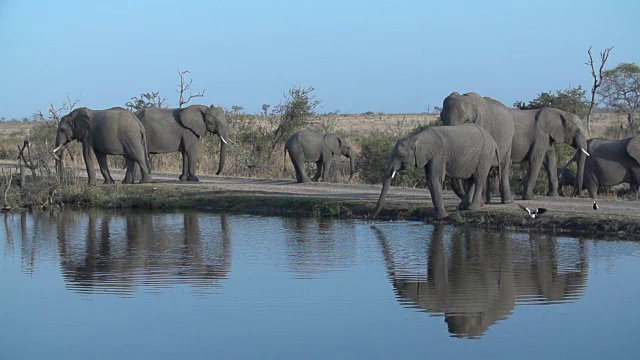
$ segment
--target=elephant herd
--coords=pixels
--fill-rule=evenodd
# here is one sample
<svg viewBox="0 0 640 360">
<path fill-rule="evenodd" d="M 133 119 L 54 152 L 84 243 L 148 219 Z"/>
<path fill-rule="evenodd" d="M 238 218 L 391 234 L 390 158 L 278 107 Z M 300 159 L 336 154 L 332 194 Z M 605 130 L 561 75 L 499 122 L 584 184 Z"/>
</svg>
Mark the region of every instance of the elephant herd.
<svg viewBox="0 0 640 360">
<path fill-rule="evenodd" d="M 424 168 L 437 219 L 447 217 L 442 195 L 444 178 L 450 178 L 452 189 L 462 199 L 458 209 L 477 210 L 491 198 L 490 187 L 491 174 L 497 174 L 501 201 L 504 205 L 514 201 L 508 182 L 512 164 L 524 164 L 528 170 L 523 182 L 523 199 L 532 199 L 536 180 L 543 163 L 548 176 L 550 196 L 558 196 L 558 173 L 565 173 L 570 162 L 576 161 L 575 190 L 587 189 L 590 197 L 596 198 L 598 186 L 612 186 L 627 182 L 636 196 L 640 187 L 640 135 L 625 140 L 613 141 L 596 138 L 587 140 L 581 129 L 581 121 L 578 115 L 553 108 L 530 110 L 510 109 L 498 101 L 472 92 L 464 94 L 454 92 L 445 98 L 440 116 L 444 126 L 432 126 L 397 141 L 382 177 L 383 185 L 374 216 L 380 212 L 395 172 L 414 167 Z M 181 152 L 183 160 L 182 181 L 198 181 L 196 167 L 199 150 L 199 139 L 210 132 L 220 136 L 220 159 L 216 175 L 223 171 L 229 138 L 229 129 L 223 108 L 192 105 L 179 109 L 146 108 L 133 113 L 119 106 L 106 110 L 77 109 L 62 118 L 58 127 L 54 155 L 59 156 L 62 149 L 73 140 L 81 142 L 90 185 L 95 183 L 94 165 L 89 153 L 93 151 L 106 183 L 113 183 L 107 164 L 106 155 L 124 155 L 127 165 L 123 183 L 133 183 L 139 167 L 142 182 L 151 182 L 149 154 Z M 342 155 L 350 159 L 350 177 L 353 177 L 355 154 L 349 139 L 333 133 L 324 134 L 303 130 L 293 134 L 285 143 L 285 160 L 288 153 L 295 170 L 297 182 L 327 181 L 333 158 Z M 575 155 L 563 169 L 557 168 L 555 143 L 565 143 L 577 149 Z M 310 180 L 305 170 L 305 163 L 316 162 L 316 174 Z"/>
</svg>

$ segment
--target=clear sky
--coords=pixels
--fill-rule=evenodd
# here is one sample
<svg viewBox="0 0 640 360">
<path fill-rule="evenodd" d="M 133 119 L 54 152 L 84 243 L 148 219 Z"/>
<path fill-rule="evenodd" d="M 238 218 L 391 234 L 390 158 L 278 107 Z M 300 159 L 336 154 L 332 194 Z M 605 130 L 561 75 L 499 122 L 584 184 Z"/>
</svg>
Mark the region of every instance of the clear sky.
<svg viewBox="0 0 640 360">
<path fill-rule="evenodd" d="M 592 0 L 404 1 L 296 0 L 280 1 L 258 0 L 192 1 L 76 1 L 0 0 L 0 117 L 13 118 L 30 117 L 34 111 L 46 109 L 50 102 L 60 106 L 67 96 L 80 99 L 79 105 L 97 109 L 123 105 L 133 96 L 157 90 L 174 106 L 177 101 L 178 68 L 192 72 L 194 90 L 206 89 L 205 97 L 197 102 L 228 107 L 239 104 L 249 113 L 259 113 L 263 103 L 275 105 L 293 84 L 303 87 L 314 86 L 316 98 L 323 102 L 319 112 L 361 113 L 368 111 L 392 113 L 419 112 L 438 106 L 449 93 L 474 91 L 497 99 L 509 106 L 516 100 L 528 101 L 541 92 L 580 85 L 590 89 L 592 80 L 586 64 L 588 47 L 592 45 L 596 56 L 606 47 L 615 46 L 608 62 L 610 68 L 621 62 L 640 62 L 640 0 Z"/>
</svg>

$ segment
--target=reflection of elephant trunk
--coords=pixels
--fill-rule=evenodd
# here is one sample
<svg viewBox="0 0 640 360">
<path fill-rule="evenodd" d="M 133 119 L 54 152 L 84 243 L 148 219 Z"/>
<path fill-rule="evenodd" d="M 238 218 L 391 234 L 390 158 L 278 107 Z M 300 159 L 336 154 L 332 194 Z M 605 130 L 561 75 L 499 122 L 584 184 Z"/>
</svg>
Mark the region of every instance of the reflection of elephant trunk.
<svg viewBox="0 0 640 360">
<path fill-rule="evenodd" d="M 429 127 L 419 132 L 399 140 L 394 148 L 384 174 L 382 191 L 372 218 L 377 216 L 382 207 L 392 179 L 398 171 L 415 167 L 424 168 L 433 205 L 436 211 L 436 218 L 441 219 L 449 215 L 444 207 L 442 187 L 445 175 L 457 179 L 467 179 L 472 178 L 475 191 L 468 187 L 464 197 L 459 205 L 459 209 L 478 210 L 483 204 L 482 195 L 489 170 L 498 153 L 497 145 L 489 133 L 481 127 L 471 124 L 456 126 L 445 126 Z"/>
</svg>

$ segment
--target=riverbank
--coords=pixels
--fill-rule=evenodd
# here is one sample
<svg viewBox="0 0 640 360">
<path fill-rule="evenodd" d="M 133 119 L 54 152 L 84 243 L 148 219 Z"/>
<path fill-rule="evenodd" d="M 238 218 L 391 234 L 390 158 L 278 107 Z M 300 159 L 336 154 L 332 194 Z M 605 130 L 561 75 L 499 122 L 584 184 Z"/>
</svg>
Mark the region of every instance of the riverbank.
<svg viewBox="0 0 640 360">
<path fill-rule="evenodd" d="M 333 183 L 312 183 L 298 184 L 292 180 L 258 179 L 201 176 L 198 183 L 177 182 L 175 174 L 153 174 L 157 182 L 150 184 L 120 185 L 100 185 L 73 192 L 63 198 L 67 205 L 82 207 L 169 209 L 195 209 L 264 215 L 305 216 L 330 216 L 344 218 L 365 219 L 373 211 L 382 186 Z M 640 240 L 640 202 L 624 200 L 598 200 L 599 210 L 592 210 L 592 200 L 588 198 L 552 198 L 542 197 L 527 201 L 518 200 L 511 204 L 487 204 L 479 212 L 457 211 L 458 198 L 451 192 L 445 192 L 444 198 L 449 218 L 441 221 L 448 224 L 476 226 L 493 229 L 504 229 L 615 239 Z M 415 220 L 433 222 L 433 209 L 428 190 L 391 187 L 385 205 L 376 221 L 396 221 Z M 530 219 L 518 204 L 530 207 L 544 207 L 549 211 L 536 219 Z"/>
</svg>

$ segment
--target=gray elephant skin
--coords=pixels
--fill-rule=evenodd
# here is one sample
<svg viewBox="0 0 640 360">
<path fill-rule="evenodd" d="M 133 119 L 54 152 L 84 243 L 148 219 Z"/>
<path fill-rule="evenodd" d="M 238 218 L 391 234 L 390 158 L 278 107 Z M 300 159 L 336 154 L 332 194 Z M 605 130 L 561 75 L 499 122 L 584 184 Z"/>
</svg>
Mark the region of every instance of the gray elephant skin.
<svg viewBox="0 0 640 360">
<path fill-rule="evenodd" d="M 527 174 L 523 180 L 523 199 L 528 200 L 534 198 L 533 191 L 541 166 L 544 162 L 549 182 L 549 191 L 548 196 L 558 196 L 557 162 L 554 144 L 559 143 L 565 143 L 579 150 L 585 150 L 587 146 L 585 135 L 581 130 L 581 121 L 578 115 L 554 108 L 542 108 L 533 110 L 525 110 L 511 109 L 515 130 L 512 144 L 511 157 L 512 164 L 525 163 L 527 167 Z M 586 151 L 579 151 L 578 164 L 576 175 L 578 186 L 582 187 L 585 160 L 587 156 Z"/>
<path fill-rule="evenodd" d="M 141 183 L 152 181 L 149 171 L 149 165 L 145 129 L 135 115 L 126 109 L 117 107 L 106 110 L 91 110 L 83 106 L 62 117 L 58 126 L 54 154 L 58 155 L 62 148 L 71 141 L 76 140 L 82 143 L 82 151 L 88 175 L 90 185 L 95 185 L 95 173 L 93 161 L 89 152 L 93 150 L 104 179 L 104 183 L 114 183 L 107 164 L 107 155 L 123 155 L 127 160 L 128 167 L 127 171 L 133 170 L 129 165 L 139 164 L 142 174 Z M 125 179 L 122 183 L 132 183 L 131 179 Z"/>
<path fill-rule="evenodd" d="M 583 186 L 577 189 L 587 188 L 590 198 L 597 198 L 597 191 L 599 186 L 614 186 L 623 183 L 629 183 L 634 198 L 637 200 L 638 196 L 638 189 L 640 186 L 640 134 L 636 136 L 621 140 L 610 140 L 599 138 L 592 138 L 587 141 L 587 150 L 590 155 L 586 159 L 584 167 L 584 181 Z M 565 168 L 572 162 L 578 159 L 580 151 L 577 151 L 573 158 L 565 166 Z"/>
<path fill-rule="evenodd" d="M 511 150 L 514 133 L 514 123 L 509 109 L 503 104 L 498 101 L 488 97 L 483 97 L 473 92 L 462 94 L 454 92 L 444 99 L 442 110 L 440 115 L 444 125 L 450 126 L 471 123 L 478 125 L 487 131 L 495 141 L 498 147 L 500 156 L 500 189 L 501 203 L 506 204 L 514 201 L 509 186 L 509 177 L 511 165 Z M 461 181 L 452 181 L 452 186 L 459 197 L 463 195 Z"/>
<path fill-rule="evenodd" d="M 285 142 L 285 162 L 286 160 L 286 153 L 288 152 L 294 167 L 296 175 L 296 179 L 298 183 L 309 182 L 310 180 L 305 170 L 304 163 L 315 162 L 317 166 L 317 170 L 312 180 L 315 181 L 328 181 L 332 160 L 337 156 L 342 155 L 350 159 L 350 179 L 353 175 L 354 171 L 354 156 L 350 140 L 334 133 L 323 134 L 306 130 L 302 130 L 295 133 Z"/>
<path fill-rule="evenodd" d="M 426 178 L 437 219 L 441 219 L 449 216 L 444 206 L 442 192 L 445 176 L 455 179 L 471 179 L 465 189 L 465 195 L 459 205 L 460 210 L 478 211 L 483 204 L 483 191 L 490 168 L 498 164 L 500 160 L 498 147 L 492 136 L 482 127 L 472 124 L 464 124 L 459 126 L 433 126 L 401 139 L 396 143 L 387 166 L 384 172 L 383 187 L 375 211 L 371 218 L 375 218 L 381 209 L 393 178 L 397 171 L 413 167 L 424 167 L 426 174 Z M 475 185 L 475 191 L 471 191 L 471 185 Z"/>
<path fill-rule="evenodd" d="M 182 181 L 200 181 L 196 175 L 196 168 L 200 144 L 199 140 L 208 132 L 216 134 L 220 137 L 220 156 L 218 168 L 216 175 L 220 174 L 224 167 L 229 136 L 228 124 L 223 109 L 218 107 L 201 105 L 192 105 L 185 108 L 172 109 L 151 107 L 139 110 L 135 114 L 140 120 L 146 130 L 148 150 L 150 154 L 157 154 L 181 151 L 183 162 L 182 174 L 178 177 Z M 132 176 L 128 172 L 126 176 Z"/>
</svg>

